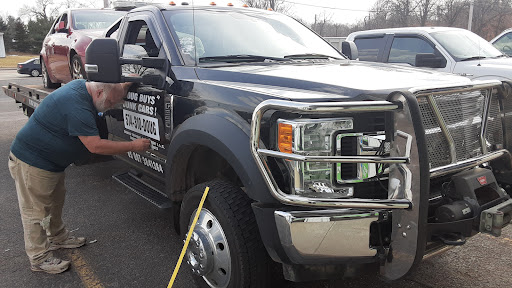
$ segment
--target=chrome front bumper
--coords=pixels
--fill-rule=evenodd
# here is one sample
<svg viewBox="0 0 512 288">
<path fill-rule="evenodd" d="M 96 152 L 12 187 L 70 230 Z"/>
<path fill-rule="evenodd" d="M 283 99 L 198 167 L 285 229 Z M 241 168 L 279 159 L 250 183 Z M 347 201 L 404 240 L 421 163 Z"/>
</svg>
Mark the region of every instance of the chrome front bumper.
<svg viewBox="0 0 512 288">
<path fill-rule="evenodd" d="M 292 262 L 299 264 L 307 263 L 312 260 L 326 258 L 333 260 L 337 260 L 356 257 L 375 257 L 378 251 L 370 246 L 370 226 L 373 222 L 378 220 L 380 214 L 379 210 L 332 209 L 334 210 L 300 211 L 275 211 L 274 216 L 280 240 L 283 247 L 286 253 Z"/>
</svg>

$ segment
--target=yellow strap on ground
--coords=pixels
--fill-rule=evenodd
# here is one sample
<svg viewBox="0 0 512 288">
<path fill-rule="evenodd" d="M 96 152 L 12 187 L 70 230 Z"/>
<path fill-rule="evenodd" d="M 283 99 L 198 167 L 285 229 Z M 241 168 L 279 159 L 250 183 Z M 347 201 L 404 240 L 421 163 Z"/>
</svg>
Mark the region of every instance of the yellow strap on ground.
<svg viewBox="0 0 512 288">
<path fill-rule="evenodd" d="M 187 237 L 184 245 L 181 252 L 177 265 L 176 265 L 170 281 L 167 287 L 170 288 L 173 286 L 176 277 L 181 265 L 190 240 L 194 229 L 200 214 L 203 205 L 209 190 L 209 187 L 206 187 L 200 202 L 195 216 L 187 234 Z"/>
</svg>

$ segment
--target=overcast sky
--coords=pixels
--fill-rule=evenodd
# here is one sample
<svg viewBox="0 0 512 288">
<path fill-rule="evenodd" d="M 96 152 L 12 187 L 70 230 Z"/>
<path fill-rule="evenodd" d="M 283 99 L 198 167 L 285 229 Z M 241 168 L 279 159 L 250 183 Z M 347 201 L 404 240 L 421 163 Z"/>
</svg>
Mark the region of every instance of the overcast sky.
<svg viewBox="0 0 512 288">
<path fill-rule="evenodd" d="M 326 13 L 327 16 L 331 16 L 332 22 L 347 24 L 351 24 L 363 19 L 369 13 L 367 12 L 377 0 L 291 0 L 287 0 L 291 8 L 290 12 L 297 17 L 313 23 L 315 14 L 319 14 Z M 35 0 L 2 0 L 0 16 L 5 17 L 8 15 L 18 16 L 19 10 L 25 5 L 34 5 Z M 219 5 L 225 5 L 231 1 L 235 6 L 242 5 L 240 0 L 214 0 Z M 88 0 L 84 1 L 78 0 L 74 1 L 91 2 L 94 8 L 99 8 L 103 7 L 103 0 Z M 189 4 L 193 2 L 197 5 L 208 5 L 212 0 L 188 0 Z M 151 2 L 160 3 L 169 3 L 165 1 L 154 0 Z M 185 0 L 174 0 L 178 4 Z M 54 0 L 58 4 L 61 0 Z M 333 9 L 325 8 L 329 7 Z"/>
</svg>

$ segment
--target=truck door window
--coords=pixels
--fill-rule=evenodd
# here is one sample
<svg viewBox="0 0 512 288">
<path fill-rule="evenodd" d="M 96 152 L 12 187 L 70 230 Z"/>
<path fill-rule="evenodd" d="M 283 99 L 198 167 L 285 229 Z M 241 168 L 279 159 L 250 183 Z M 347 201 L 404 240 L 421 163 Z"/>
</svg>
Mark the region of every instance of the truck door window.
<svg viewBox="0 0 512 288">
<path fill-rule="evenodd" d="M 505 54 L 509 56 L 512 56 L 512 32 L 511 32 L 504 35 L 494 42 L 493 45 L 499 50 Z"/>
<path fill-rule="evenodd" d="M 55 21 L 54 26 L 51 33 L 59 33 L 58 29 L 57 31 L 58 25 L 59 23 L 63 21 L 64 23 L 64 27 L 67 27 L 68 22 L 68 18 L 66 12 Z"/>
<path fill-rule="evenodd" d="M 414 67 L 415 63 L 416 55 L 420 53 L 430 53 L 439 55 L 431 45 L 426 41 L 422 39 L 415 37 L 395 37 L 392 44 L 388 60 L 388 63 L 407 63 Z"/>
<path fill-rule="evenodd" d="M 357 47 L 359 54 L 359 60 L 364 61 L 370 61 L 377 62 L 379 53 L 384 48 L 385 42 L 385 37 L 373 37 L 371 38 L 356 38 L 354 41 Z"/>
<path fill-rule="evenodd" d="M 158 57 L 160 49 L 161 48 L 156 45 L 153 34 L 145 21 L 140 20 L 130 22 L 128 28 L 126 37 L 123 46 L 123 58 L 137 58 L 139 59 L 143 57 Z M 150 69 L 138 65 L 130 64 L 124 64 L 122 67 L 123 74 L 135 73 L 141 75 L 149 72 Z"/>
<path fill-rule="evenodd" d="M 125 49 L 129 45 L 134 45 L 139 46 L 143 48 L 146 54 L 139 57 L 158 57 L 159 51 L 160 50 L 157 46 L 154 40 L 153 34 L 148 27 L 148 25 L 143 21 L 133 21 L 129 23 L 127 35 L 124 44 Z"/>
</svg>

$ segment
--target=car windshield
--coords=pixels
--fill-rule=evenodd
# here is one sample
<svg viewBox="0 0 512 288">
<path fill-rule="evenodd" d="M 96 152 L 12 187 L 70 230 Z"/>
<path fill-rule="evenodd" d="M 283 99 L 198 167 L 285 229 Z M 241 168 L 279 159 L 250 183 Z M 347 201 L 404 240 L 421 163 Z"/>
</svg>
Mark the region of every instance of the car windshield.
<svg viewBox="0 0 512 288">
<path fill-rule="evenodd" d="M 126 12 L 122 11 L 104 10 L 86 10 L 80 11 L 73 11 L 73 27 L 75 30 L 90 29 L 106 29 L 111 25 L 118 19 L 123 16 Z"/>
<path fill-rule="evenodd" d="M 438 41 L 451 55 L 457 61 L 473 60 L 474 59 L 494 58 L 502 56 L 503 54 L 484 39 L 477 35 L 467 30 L 453 30 L 451 31 L 446 31 L 431 33 L 432 37 Z"/>
<path fill-rule="evenodd" d="M 195 16 L 191 10 L 164 11 L 169 26 L 179 40 L 180 51 L 187 64 L 206 63 L 261 62 L 290 61 L 299 61 L 305 59 L 320 59 L 327 61 L 334 59 L 345 59 L 340 53 L 321 38 L 298 22 L 291 18 L 274 12 L 248 10 L 242 12 L 235 10 L 226 10 L 214 9 L 200 10 L 195 9 Z"/>
</svg>

